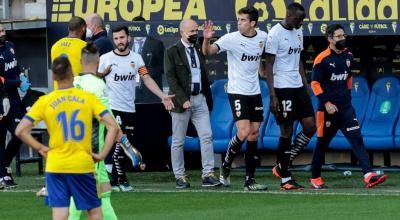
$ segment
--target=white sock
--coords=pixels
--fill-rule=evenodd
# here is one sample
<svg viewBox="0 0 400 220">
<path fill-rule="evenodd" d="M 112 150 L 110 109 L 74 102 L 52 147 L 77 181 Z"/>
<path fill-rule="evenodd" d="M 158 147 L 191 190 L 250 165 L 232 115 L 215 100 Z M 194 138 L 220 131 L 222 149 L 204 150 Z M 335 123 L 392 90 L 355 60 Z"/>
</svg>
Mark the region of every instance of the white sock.
<svg viewBox="0 0 400 220">
<path fill-rule="evenodd" d="M 291 180 L 293 178 L 289 177 L 285 177 L 287 178 L 282 178 L 281 181 L 283 183 L 285 183 Z"/>
</svg>

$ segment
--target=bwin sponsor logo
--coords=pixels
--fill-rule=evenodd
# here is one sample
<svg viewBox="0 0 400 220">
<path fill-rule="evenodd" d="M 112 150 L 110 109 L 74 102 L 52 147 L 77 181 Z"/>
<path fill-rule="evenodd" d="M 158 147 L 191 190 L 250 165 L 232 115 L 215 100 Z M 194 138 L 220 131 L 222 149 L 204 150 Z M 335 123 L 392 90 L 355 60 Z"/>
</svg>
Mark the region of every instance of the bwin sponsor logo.
<svg viewBox="0 0 400 220">
<path fill-rule="evenodd" d="M 243 53 L 241 59 L 241 61 L 256 61 L 260 60 L 261 55 L 258 54 L 254 56 L 252 55 L 247 55 Z"/>
<path fill-rule="evenodd" d="M 343 74 L 338 74 L 340 75 L 332 74 L 332 75 L 330 79 L 332 81 L 346 80 L 348 75 L 347 73 Z"/>
<path fill-rule="evenodd" d="M 5 71 L 9 71 L 8 70 L 13 68 L 17 66 L 17 61 L 14 57 L 13 60 L 14 61 L 7 63 L 5 63 Z"/>
<path fill-rule="evenodd" d="M 295 48 L 289 47 L 289 49 L 288 54 L 292 54 L 292 53 L 296 54 L 300 54 L 301 52 L 301 47 Z"/>
<path fill-rule="evenodd" d="M 135 79 L 135 75 L 131 73 L 128 74 L 130 75 L 121 75 L 115 74 L 114 77 L 114 81 L 130 81 Z"/>
</svg>

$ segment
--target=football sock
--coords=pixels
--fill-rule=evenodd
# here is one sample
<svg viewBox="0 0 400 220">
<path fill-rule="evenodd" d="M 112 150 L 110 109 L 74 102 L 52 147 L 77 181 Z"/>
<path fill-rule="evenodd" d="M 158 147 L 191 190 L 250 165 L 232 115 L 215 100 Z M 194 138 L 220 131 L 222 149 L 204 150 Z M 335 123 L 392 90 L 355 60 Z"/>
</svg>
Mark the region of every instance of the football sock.
<svg viewBox="0 0 400 220">
<path fill-rule="evenodd" d="M 243 143 L 244 142 L 240 140 L 236 134 L 231 140 L 229 143 L 227 152 L 223 163 L 222 166 L 226 167 L 230 167 L 236 155 L 240 150 Z"/>
</svg>

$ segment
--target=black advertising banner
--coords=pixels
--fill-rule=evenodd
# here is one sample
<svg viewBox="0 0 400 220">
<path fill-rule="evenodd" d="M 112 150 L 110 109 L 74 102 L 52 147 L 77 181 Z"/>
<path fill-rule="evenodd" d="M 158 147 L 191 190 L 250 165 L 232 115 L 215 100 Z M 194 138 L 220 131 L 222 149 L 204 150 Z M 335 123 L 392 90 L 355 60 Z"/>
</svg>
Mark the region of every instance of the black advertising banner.
<svg viewBox="0 0 400 220">
<path fill-rule="evenodd" d="M 293 2 L 300 2 L 304 7 L 307 14 L 303 28 L 304 36 L 320 36 L 324 34 L 327 26 L 332 23 L 340 23 L 344 25 L 347 33 L 351 35 L 396 35 L 400 33 L 399 22 L 399 0 L 279 0 L 152 0 L 47 0 L 47 21 L 49 46 L 53 44 L 56 40 L 66 35 L 67 31 L 66 23 L 73 16 L 79 16 L 84 17 L 92 13 L 97 13 L 104 18 L 107 31 L 117 25 L 123 24 L 128 26 L 133 35 L 150 35 L 158 37 L 179 35 L 179 22 L 183 19 L 191 18 L 199 21 L 201 31 L 203 21 L 211 19 L 215 24 L 214 28 L 217 36 L 237 30 L 236 22 L 236 12 L 241 8 L 247 5 L 253 5 L 259 10 L 260 16 L 258 26 L 261 30 L 268 31 L 275 24 L 284 18 L 287 5 Z M 139 15 L 150 21 L 145 24 L 131 22 L 133 18 Z"/>
<path fill-rule="evenodd" d="M 236 30 L 236 11 L 242 7 L 251 4 L 255 6 L 260 11 L 259 28 L 266 31 L 275 23 L 284 18 L 286 5 L 292 2 L 299 2 L 305 7 L 307 16 L 303 27 L 305 36 L 316 36 L 323 35 L 327 25 L 334 22 L 344 24 L 349 34 L 358 35 L 393 35 L 399 33 L 398 23 L 399 19 L 399 0 L 307 0 L 303 1 L 277 0 L 264 1 L 250 0 L 78 0 L 47 0 L 48 26 L 50 33 L 65 33 L 65 23 L 73 16 L 79 16 L 84 17 L 94 12 L 103 17 L 108 28 L 123 23 L 129 26 L 131 31 L 138 34 L 148 34 L 158 36 L 175 36 L 179 34 L 178 27 L 181 19 L 192 18 L 201 21 L 212 19 L 215 23 L 216 35 L 221 35 Z M 134 24 L 130 21 L 139 14 L 149 21 L 146 26 Z"/>
</svg>

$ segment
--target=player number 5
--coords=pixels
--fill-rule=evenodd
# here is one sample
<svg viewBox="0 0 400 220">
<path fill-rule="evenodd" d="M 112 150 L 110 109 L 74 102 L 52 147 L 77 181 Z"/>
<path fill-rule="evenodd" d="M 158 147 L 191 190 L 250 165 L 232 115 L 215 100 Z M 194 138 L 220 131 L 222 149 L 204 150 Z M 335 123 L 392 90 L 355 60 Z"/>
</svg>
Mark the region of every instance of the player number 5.
<svg viewBox="0 0 400 220">
<path fill-rule="evenodd" d="M 71 140 L 76 141 L 81 141 L 84 137 L 84 125 L 83 121 L 77 120 L 77 114 L 78 116 L 80 110 L 77 110 L 73 111 L 72 116 L 68 119 L 65 111 L 61 112 L 57 115 L 57 121 L 62 123 L 63 131 L 64 141 L 68 141 L 71 137 Z"/>
<path fill-rule="evenodd" d="M 240 111 L 241 109 L 241 107 L 240 100 L 236 100 L 234 101 L 235 109 L 236 111 Z"/>
</svg>

